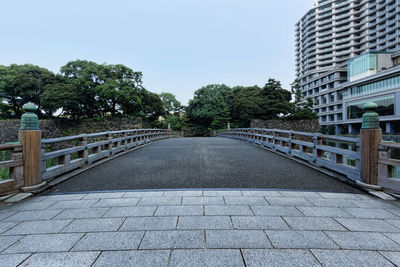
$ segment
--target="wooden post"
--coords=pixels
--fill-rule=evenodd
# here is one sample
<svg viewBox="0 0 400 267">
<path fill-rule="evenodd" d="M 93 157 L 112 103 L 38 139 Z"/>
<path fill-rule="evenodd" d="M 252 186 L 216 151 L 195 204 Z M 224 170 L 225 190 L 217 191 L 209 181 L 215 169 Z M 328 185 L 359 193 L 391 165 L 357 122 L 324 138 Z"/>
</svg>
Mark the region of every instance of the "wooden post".
<svg viewBox="0 0 400 267">
<path fill-rule="evenodd" d="M 24 162 L 23 170 L 24 176 L 24 186 L 21 190 L 26 191 L 34 190 L 42 185 L 41 178 L 41 131 L 39 130 L 38 119 L 37 115 L 33 113 L 38 109 L 33 103 L 28 103 L 23 106 L 24 113 L 21 118 L 21 127 L 19 133 L 19 139 L 23 150 L 22 155 Z"/>
<path fill-rule="evenodd" d="M 365 184 L 372 185 L 377 185 L 378 175 L 379 144 L 380 144 L 382 137 L 382 131 L 379 127 L 379 116 L 375 111 L 377 107 L 376 103 L 369 102 L 364 105 L 364 109 L 366 112 L 363 116 L 361 133 L 360 134 L 360 140 L 361 146 L 360 150 L 361 154 L 361 182 Z"/>
</svg>

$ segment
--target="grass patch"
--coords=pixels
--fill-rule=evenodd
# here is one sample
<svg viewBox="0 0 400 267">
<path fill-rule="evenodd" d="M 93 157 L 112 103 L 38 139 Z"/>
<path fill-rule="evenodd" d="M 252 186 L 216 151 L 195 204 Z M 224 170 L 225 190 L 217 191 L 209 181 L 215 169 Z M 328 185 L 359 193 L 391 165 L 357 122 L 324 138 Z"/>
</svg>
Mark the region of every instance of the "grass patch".
<svg viewBox="0 0 400 267">
<path fill-rule="evenodd" d="M 9 168 L 4 168 L 0 169 L 0 181 L 6 180 L 10 178 L 9 175 L 10 171 Z M 9 160 L 10 158 L 10 152 L 5 150 L 1 151 L 0 152 L 0 162 Z"/>
</svg>

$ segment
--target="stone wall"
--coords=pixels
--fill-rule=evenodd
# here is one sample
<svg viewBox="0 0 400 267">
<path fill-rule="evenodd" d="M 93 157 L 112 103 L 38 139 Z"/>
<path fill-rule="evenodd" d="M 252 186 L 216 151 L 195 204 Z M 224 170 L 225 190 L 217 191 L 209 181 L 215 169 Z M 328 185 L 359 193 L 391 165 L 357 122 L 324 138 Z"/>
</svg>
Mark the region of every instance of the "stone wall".
<svg viewBox="0 0 400 267">
<path fill-rule="evenodd" d="M 147 124 L 143 122 L 141 118 L 131 119 L 133 118 L 105 118 L 103 119 L 89 119 L 75 120 L 65 119 L 43 120 L 39 120 L 39 126 L 42 132 L 42 137 L 43 139 L 75 135 L 86 133 L 90 133 L 128 129 L 141 128 L 150 128 Z M 0 144 L 18 141 L 18 133 L 20 126 L 20 120 L 0 120 Z"/>
<path fill-rule="evenodd" d="M 317 118 L 312 120 L 252 120 L 251 123 L 250 127 L 253 128 L 263 128 L 272 129 L 291 130 L 303 132 L 320 132 L 320 126 Z"/>
</svg>

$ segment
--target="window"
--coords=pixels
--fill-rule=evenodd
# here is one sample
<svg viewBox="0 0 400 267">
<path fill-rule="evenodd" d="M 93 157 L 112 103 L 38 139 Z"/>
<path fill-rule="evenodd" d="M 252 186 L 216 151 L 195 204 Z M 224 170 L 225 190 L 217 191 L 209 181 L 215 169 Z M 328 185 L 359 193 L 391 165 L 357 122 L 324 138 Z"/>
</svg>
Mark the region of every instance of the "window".
<svg viewBox="0 0 400 267">
<path fill-rule="evenodd" d="M 395 88 L 400 87 L 400 75 L 396 76 L 382 80 L 369 83 L 358 86 L 355 86 L 351 88 L 351 95 L 354 96 L 362 95 L 367 94 L 378 91 L 386 90 Z"/>
<path fill-rule="evenodd" d="M 353 59 L 349 61 L 348 66 L 348 72 L 350 77 L 353 76 L 363 73 L 369 70 L 376 70 L 377 68 L 377 55 L 375 54 L 367 53 L 365 54 L 360 56 Z"/>
<path fill-rule="evenodd" d="M 378 105 L 377 112 L 380 116 L 387 116 L 394 115 L 394 94 L 389 94 L 391 95 L 386 95 L 382 96 L 369 98 L 361 100 L 360 101 L 350 102 L 348 106 L 348 119 L 354 119 L 361 118 L 364 113 L 363 107 L 365 103 L 370 102 L 370 101 L 375 103 Z"/>
</svg>

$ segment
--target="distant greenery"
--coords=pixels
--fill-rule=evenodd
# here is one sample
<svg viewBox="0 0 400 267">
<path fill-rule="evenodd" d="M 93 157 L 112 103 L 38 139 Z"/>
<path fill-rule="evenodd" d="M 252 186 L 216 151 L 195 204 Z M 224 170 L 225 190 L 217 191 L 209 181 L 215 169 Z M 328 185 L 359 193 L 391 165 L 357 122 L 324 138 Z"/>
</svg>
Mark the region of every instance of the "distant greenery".
<svg viewBox="0 0 400 267">
<path fill-rule="evenodd" d="M 194 97 L 189 103 L 187 110 L 187 116 L 190 123 L 209 129 L 224 129 L 229 121 L 233 127 L 249 127 L 250 123 L 252 119 L 285 119 L 292 120 L 316 118 L 316 114 L 312 112 L 312 104 L 311 99 L 303 100 L 299 87 L 298 81 L 294 81 L 291 91 L 283 89 L 280 82 L 270 78 L 263 88 L 256 86 L 247 87 L 239 86 L 231 88 L 223 84 L 214 84 L 203 87 L 196 91 Z"/>
<path fill-rule="evenodd" d="M 95 118 L 109 116 L 139 116 L 152 121 L 165 113 L 161 100 L 159 96 L 146 90 L 142 84 L 142 74 L 120 64 L 113 65 L 101 64 L 84 60 L 72 61 L 61 67 L 60 73 L 56 75 L 47 69 L 29 64 L 20 65 L 0 66 L 0 114 L 0 118 L 19 118 L 22 114 L 22 105 L 28 102 L 33 102 L 39 107 L 38 114 L 41 118 L 51 118 L 57 116 L 69 117 L 77 119 L 84 118 Z"/>
<path fill-rule="evenodd" d="M 0 181 L 9 179 L 9 168 L 3 168 L 1 169 L 0 170 Z M 9 159 L 8 154 L 7 156 L 7 151 L 0 151 L 0 162 L 3 161 L 5 161 Z"/>
<path fill-rule="evenodd" d="M 187 107 L 181 105 L 173 94 L 165 92 L 159 94 L 151 93 L 143 87 L 142 80 L 143 74 L 120 64 L 98 64 L 91 61 L 79 60 L 69 62 L 60 68 L 60 72 L 56 74 L 44 68 L 29 64 L 4 66 L 0 65 L 0 119 L 19 119 L 23 112 L 22 105 L 28 102 L 34 102 L 38 107 L 37 115 L 41 118 L 55 118 L 60 117 L 78 119 L 86 118 L 99 119 L 118 116 L 141 117 L 155 127 L 165 128 L 170 124 L 172 129 L 180 131 L 189 129 L 196 135 L 207 135 L 211 130 L 224 129 L 229 121 L 232 127 L 248 127 L 252 119 L 309 119 L 317 117 L 311 110 L 312 104 L 311 99 L 303 99 L 298 81 L 294 82 L 290 91 L 283 89 L 280 82 L 270 77 L 263 87 L 256 86 L 242 86 L 229 87 L 223 84 L 211 84 L 198 89 Z"/>
</svg>

